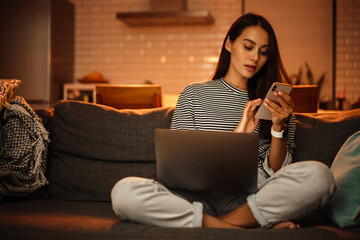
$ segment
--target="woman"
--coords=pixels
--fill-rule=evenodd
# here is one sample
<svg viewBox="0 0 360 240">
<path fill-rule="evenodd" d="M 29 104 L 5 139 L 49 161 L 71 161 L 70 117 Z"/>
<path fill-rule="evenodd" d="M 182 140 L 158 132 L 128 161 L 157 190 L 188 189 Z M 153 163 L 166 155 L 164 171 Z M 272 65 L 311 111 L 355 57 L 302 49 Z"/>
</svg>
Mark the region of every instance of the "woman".
<svg viewBox="0 0 360 240">
<path fill-rule="evenodd" d="M 171 126 L 172 129 L 229 131 L 242 132 L 258 132 L 260 136 L 258 170 L 258 191 L 254 194 L 248 195 L 236 193 L 210 192 L 196 192 L 174 189 L 170 190 L 154 180 L 135 177 L 130 177 L 120 180 L 114 187 L 111 194 L 114 212 L 124 220 L 146 224 L 169 227 L 211 227 L 234 228 L 268 227 L 281 228 L 299 228 L 292 220 L 297 219 L 324 205 L 332 194 L 334 187 L 333 176 L 326 166 L 318 162 L 304 162 L 291 164 L 294 147 L 295 121 L 293 114 L 293 103 L 289 95 L 282 92 L 275 92 L 279 105 L 265 98 L 265 105 L 273 113 L 272 121 L 260 121 L 254 118 L 256 108 L 260 105 L 268 90 L 273 82 L 285 82 L 288 78 L 281 62 L 276 38 L 272 27 L 263 17 L 253 14 L 246 14 L 235 21 L 225 37 L 216 70 L 211 81 L 188 85 L 179 97 Z"/>
</svg>

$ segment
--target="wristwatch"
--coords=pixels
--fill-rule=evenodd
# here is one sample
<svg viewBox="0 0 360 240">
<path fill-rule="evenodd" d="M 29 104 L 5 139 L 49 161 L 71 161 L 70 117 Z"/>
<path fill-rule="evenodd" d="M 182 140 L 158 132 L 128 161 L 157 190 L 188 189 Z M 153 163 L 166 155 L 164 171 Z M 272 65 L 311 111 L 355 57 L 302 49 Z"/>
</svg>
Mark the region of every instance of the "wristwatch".
<svg viewBox="0 0 360 240">
<path fill-rule="evenodd" d="M 276 138 L 280 138 L 281 139 L 285 137 L 283 136 L 284 130 L 280 131 L 282 132 L 277 132 L 273 130 L 273 127 L 271 127 L 271 135 Z"/>
</svg>

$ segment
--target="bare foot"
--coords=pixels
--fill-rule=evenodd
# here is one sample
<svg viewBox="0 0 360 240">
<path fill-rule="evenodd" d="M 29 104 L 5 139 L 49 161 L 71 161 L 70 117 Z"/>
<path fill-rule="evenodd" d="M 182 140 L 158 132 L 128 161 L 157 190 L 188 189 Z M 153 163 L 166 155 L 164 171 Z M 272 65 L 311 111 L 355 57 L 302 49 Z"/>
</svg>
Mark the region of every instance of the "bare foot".
<svg viewBox="0 0 360 240">
<path fill-rule="evenodd" d="M 282 222 L 274 225 L 273 228 L 274 229 L 296 229 L 300 228 L 300 225 L 298 224 L 296 224 L 290 221 L 285 221 L 287 222 Z"/>
</svg>

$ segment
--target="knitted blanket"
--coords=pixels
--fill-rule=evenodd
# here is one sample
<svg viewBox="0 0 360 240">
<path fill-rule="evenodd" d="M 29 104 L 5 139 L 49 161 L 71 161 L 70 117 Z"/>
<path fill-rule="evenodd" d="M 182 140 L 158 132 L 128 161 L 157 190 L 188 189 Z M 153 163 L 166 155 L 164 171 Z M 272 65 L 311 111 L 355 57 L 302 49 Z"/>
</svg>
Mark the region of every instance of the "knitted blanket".
<svg viewBox="0 0 360 240">
<path fill-rule="evenodd" d="M 50 141 L 46 130 L 42 125 L 41 120 L 22 97 L 15 97 L 13 100 L 6 104 L 1 112 L 0 128 L 0 201 L 7 196 L 25 196 L 30 194 L 44 185 L 48 183 L 45 176 L 48 146 Z"/>
</svg>

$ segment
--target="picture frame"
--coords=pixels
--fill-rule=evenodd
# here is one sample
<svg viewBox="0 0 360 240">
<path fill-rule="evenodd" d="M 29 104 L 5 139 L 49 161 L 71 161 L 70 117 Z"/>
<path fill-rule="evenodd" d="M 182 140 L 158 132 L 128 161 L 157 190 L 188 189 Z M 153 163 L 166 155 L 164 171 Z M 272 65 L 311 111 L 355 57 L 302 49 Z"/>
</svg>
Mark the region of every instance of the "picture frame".
<svg viewBox="0 0 360 240">
<path fill-rule="evenodd" d="M 87 102 L 92 103 L 96 103 L 96 91 L 95 84 L 91 84 L 73 83 L 65 83 L 63 87 L 63 99 L 66 100 L 74 100 Z"/>
</svg>

